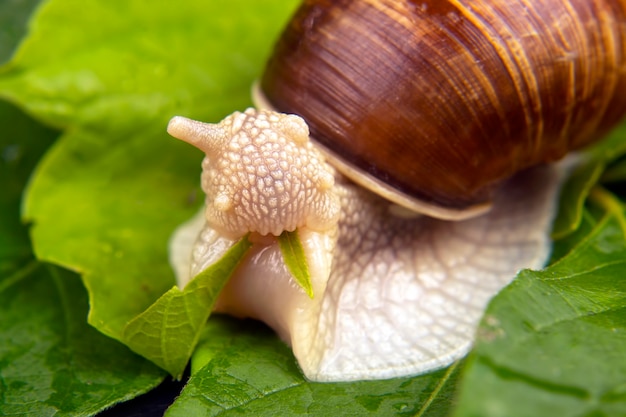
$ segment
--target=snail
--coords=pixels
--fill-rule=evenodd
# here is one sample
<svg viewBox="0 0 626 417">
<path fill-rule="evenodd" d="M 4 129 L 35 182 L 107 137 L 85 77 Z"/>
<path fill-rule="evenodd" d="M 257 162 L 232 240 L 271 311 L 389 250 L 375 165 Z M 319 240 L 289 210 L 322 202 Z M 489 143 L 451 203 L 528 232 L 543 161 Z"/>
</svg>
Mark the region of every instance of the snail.
<svg viewBox="0 0 626 417">
<path fill-rule="evenodd" d="M 181 286 L 217 259 L 235 240 L 248 233 L 254 244 L 222 293 L 216 310 L 265 321 L 290 345 L 304 374 L 311 380 L 328 381 L 385 378 L 422 373 L 446 366 L 466 354 L 472 344 L 476 327 L 490 298 L 511 281 L 520 268 L 542 268 L 550 254 L 549 230 L 569 161 L 549 164 L 603 137 L 626 113 L 626 0 L 543 0 L 431 1 L 385 0 L 353 1 L 307 0 L 301 5 L 280 38 L 253 94 L 258 108 L 237 112 L 215 125 L 178 117 L 171 119 L 167 132 L 205 151 L 201 184 L 207 195 L 204 212 L 177 230 L 171 241 L 171 258 Z M 314 296 L 312 300 L 292 279 L 275 238 L 284 231 L 298 231 L 310 270 Z"/>
</svg>

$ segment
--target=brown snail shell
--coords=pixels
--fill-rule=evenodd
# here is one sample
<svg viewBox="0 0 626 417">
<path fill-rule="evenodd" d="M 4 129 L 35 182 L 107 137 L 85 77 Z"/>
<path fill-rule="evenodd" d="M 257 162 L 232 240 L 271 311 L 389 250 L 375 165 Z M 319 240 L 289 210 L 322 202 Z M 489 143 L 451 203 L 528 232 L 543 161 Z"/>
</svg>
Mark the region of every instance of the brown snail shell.
<svg viewBox="0 0 626 417">
<path fill-rule="evenodd" d="M 471 216 L 488 206 L 491 193 L 499 182 L 530 166 L 559 159 L 569 151 L 580 148 L 598 138 L 618 122 L 626 110 L 626 0 L 413 0 L 383 0 L 353 1 L 307 0 L 298 10 L 278 42 L 259 85 L 268 102 L 279 111 L 298 114 L 308 122 L 313 138 L 337 161 L 340 170 L 357 182 L 382 186 L 384 194 L 397 203 L 441 218 L 462 218 Z"/>
</svg>

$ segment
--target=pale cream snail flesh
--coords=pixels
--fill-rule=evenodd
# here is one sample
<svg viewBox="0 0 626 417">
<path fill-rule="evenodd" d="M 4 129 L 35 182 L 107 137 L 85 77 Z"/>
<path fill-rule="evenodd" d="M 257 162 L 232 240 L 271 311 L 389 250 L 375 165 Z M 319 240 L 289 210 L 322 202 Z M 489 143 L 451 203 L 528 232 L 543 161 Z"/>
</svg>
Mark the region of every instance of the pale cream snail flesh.
<svg viewBox="0 0 626 417">
<path fill-rule="evenodd" d="M 541 268 L 549 253 L 549 232 L 562 176 L 561 169 L 554 166 L 538 168 L 512 179 L 499 191 L 488 214 L 456 223 L 423 216 L 409 219 L 393 215 L 393 204 L 348 181 L 334 170 L 315 149 L 298 137 L 299 147 L 312 155 L 302 158 L 305 166 L 284 165 L 279 158 L 251 158 L 249 164 L 237 164 L 243 171 L 228 171 L 223 178 L 215 167 L 222 165 L 209 154 L 204 160 L 203 186 L 206 190 L 229 189 L 232 194 L 225 196 L 219 192 L 207 194 L 207 208 L 191 222 L 179 228 L 172 240 L 171 252 L 181 286 L 216 260 L 239 238 L 249 231 L 256 232 L 255 243 L 221 295 L 217 310 L 238 316 L 260 319 L 275 329 L 282 339 L 291 345 L 299 364 L 307 378 L 317 381 L 338 381 L 386 378 L 427 372 L 447 365 L 466 354 L 473 340 L 475 329 L 489 299 L 511 280 L 520 268 Z M 290 139 L 281 127 L 277 129 L 265 121 L 289 118 L 290 123 L 295 116 L 250 109 L 230 116 L 222 124 L 237 142 L 223 145 L 223 152 L 252 145 L 249 150 L 258 154 L 263 147 L 271 148 Z M 299 232 L 311 270 L 314 295 L 313 300 L 295 283 L 284 263 L 275 235 L 296 228 Z M 223 128 L 178 117 L 171 121 L 167 131 L 205 151 Z M 241 189 L 211 184 L 218 178 L 246 185 Z M 289 182 L 290 186 L 278 186 L 280 190 L 294 189 L 296 194 L 277 195 L 276 178 Z M 285 215 L 271 215 L 272 206 L 264 192 L 267 187 L 269 198 L 278 198 L 277 206 Z M 320 182 L 300 173 L 306 171 L 320 172 Z M 259 215 L 259 228 L 251 224 L 255 212 Z M 334 185 L 328 186 L 328 174 L 335 175 Z M 309 217 L 326 219 L 323 223 L 307 221 Z M 230 227 L 241 221 L 245 223 L 244 228 Z M 258 118 L 263 119 L 263 128 L 256 127 Z M 311 217 L 310 209 L 321 211 Z M 247 193 L 248 187 L 261 191 Z M 243 136 L 249 145 L 241 146 Z M 279 223 L 286 218 L 289 225 Z"/>
</svg>

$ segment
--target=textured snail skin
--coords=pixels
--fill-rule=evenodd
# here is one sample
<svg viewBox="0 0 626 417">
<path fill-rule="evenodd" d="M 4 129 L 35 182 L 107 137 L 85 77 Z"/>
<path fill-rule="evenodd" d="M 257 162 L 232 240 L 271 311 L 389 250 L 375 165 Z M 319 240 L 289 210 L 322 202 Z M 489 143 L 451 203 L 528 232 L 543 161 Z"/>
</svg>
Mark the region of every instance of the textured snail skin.
<svg viewBox="0 0 626 417">
<path fill-rule="evenodd" d="M 261 80 L 261 89 L 274 110 L 301 115 L 310 126 L 312 137 L 340 162 L 336 167 L 358 183 L 398 189 L 401 193 L 396 202 L 441 218 L 462 218 L 464 209 L 487 203 L 496 184 L 527 167 L 559 159 L 572 149 L 577 149 L 602 136 L 626 111 L 626 0 L 370 0 L 356 1 L 306 0 L 295 15 L 278 42 Z M 447 208 L 439 214 L 438 205 Z"/>
<path fill-rule="evenodd" d="M 293 231 L 301 226 L 320 231 L 336 227 L 340 207 L 338 197 L 333 193 L 334 170 L 323 162 L 322 157 L 309 141 L 309 132 L 306 123 L 298 116 L 257 110 L 250 108 L 243 113 L 235 112 L 218 124 L 209 124 L 195 121 L 182 117 L 173 117 L 168 126 L 168 133 L 201 149 L 206 155 L 203 164 L 202 187 L 207 197 L 205 215 L 209 224 L 223 235 L 238 238 L 251 231 L 264 235 L 270 233 L 278 237 L 283 231 Z"/>
<path fill-rule="evenodd" d="M 217 311 L 264 321 L 291 345 L 300 366 L 307 378 L 317 381 L 339 381 L 386 378 L 423 373 L 448 365 L 465 354 L 472 344 L 477 324 L 489 299 L 511 280 L 520 268 L 541 268 L 549 253 L 549 232 L 563 172 L 554 167 L 540 167 L 509 180 L 496 195 L 492 210 L 485 215 L 464 221 L 450 222 L 422 216 L 410 219 L 394 216 L 392 204 L 336 174 L 333 188 L 323 191 L 337 198 L 341 209 L 333 224 L 322 230 L 313 230 L 306 224 L 297 228 L 308 261 L 315 298 L 311 299 L 293 279 L 284 263 L 277 239 L 271 233 L 263 236 L 259 232 L 269 220 L 259 211 L 230 207 L 232 215 L 254 220 L 249 230 L 254 245 L 241 262 L 218 300 Z M 206 215 L 206 209 L 199 217 L 177 230 L 171 242 L 170 255 L 181 287 L 223 255 L 237 238 L 222 229 L 223 224 Z M 223 127 L 235 138 L 244 131 L 257 138 L 258 133 L 230 121 L 214 126 L 175 117 L 170 124 L 169 132 L 203 149 L 207 148 L 204 143 L 224 136 Z M 246 172 L 246 165 L 234 165 L 243 171 L 230 172 L 221 170 L 220 158 L 213 154 L 204 165 L 203 180 L 208 171 L 220 181 Z M 280 119 L 292 120 L 293 116 L 248 111 L 234 114 L 255 126 L 254 117 L 277 117 L 274 126 L 281 126 Z M 286 200 L 298 202 L 299 195 L 320 192 L 315 181 L 303 181 L 303 189 L 290 188 L 297 193 Z M 307 161 L 321 164 L 312 172 L 332 172 L 312 146 Z M 300 129 L 278 129 L 277 135 L 301 143 Z M 223 190 L 219 188 L 205 187 L 209 206 Z M 294 172 L 288 165 L 282 173 L 282 179 Z M 228 154 L 233 148 L 224 145 L 221 152 Z M 248 217 L 248 212 L 262 214 L 256 219 Z M 262 202 L 239 200 L 246 205 Z"/>
</svg>

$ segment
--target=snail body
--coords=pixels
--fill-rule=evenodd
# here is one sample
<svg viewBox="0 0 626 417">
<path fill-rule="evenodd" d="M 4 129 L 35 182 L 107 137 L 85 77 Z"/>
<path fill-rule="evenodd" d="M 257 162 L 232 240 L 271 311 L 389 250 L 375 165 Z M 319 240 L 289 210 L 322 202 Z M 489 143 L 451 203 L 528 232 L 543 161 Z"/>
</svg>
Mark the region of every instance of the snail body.
<svg viewBox="0 0 626 417">
<path fill-rule="evenodd" d="M 218 311 L 265 321 L 291 346 L 305 376 L 316 381 L 333 381 L 386 378 L 427 372 L 451 364 L 468 352 L 487 302 L 523 268 L 542 268 L 550 253 L 549 232 L 568 163 L 546 164 L 601 137 L 626 113 L 626 0 L 513 0 L 341 1 L 305 1 L 280 39 L 254 94 L 259 108 L 237 112 L 215 125 L 174 116 L 167 132 L 205 151 L 202 179 L 206 200 L 201 216 L 174 232 L 170 251 L 180 287 L 220 258 L 236 240 L 247 235 L 253 243 L 217 302 Z M 277 237 L 284 231 L 297 230 L 311 274 L 314 299 L 309 298 L 289 274 Z M 408 216 L 397 205 L 428 216 Z"/>
<path fill-rule="evenodd" d="M 305 1 L 280 37 L 260 82 L 261 92 L 274 110 L 301 115 L 308 124 L 313 138 L 342 173 L 391 200 L 410 209 L 444 219 L 461 219 L 484 212 L 497 185 L 513 174 L 534 165 L 555 160 L 599 138 L 619 120 L 626 110 L 626 2 L 622 0 L 564 0 L 416 1 L 380 0 L 335 2 L 328 0 Z"/>
</svg>

